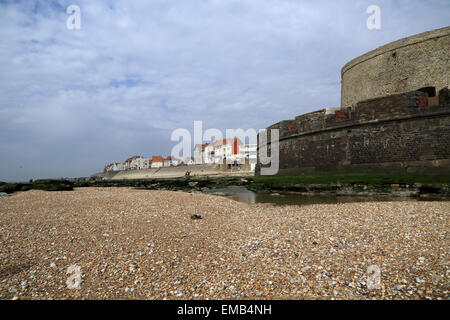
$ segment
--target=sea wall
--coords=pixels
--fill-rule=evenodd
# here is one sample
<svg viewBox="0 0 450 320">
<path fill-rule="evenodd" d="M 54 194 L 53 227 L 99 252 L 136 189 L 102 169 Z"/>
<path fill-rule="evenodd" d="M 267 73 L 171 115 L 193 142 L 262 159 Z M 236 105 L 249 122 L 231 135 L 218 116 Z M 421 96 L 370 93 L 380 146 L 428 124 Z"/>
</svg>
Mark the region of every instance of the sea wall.
<svg viewBox="0 0 450 320">
<path fill-rule="evenodd" d="M 93 175 L 92 178 L 108 180 L 146 179 L 175 178 L 184 177 L 186 171 L 190 171 L 192 177 L 197 176 L 225 176 L 242 175 L 249 176 L 254 175 L 254 171 L 250 171 L 249 166 L 243 166 L 241 171 L 238 168 L 226 169 L 217 164 L 204 164 L 200 165 L 188 165 L 173 167 L 168 167 L 134 170 L 128 170 L 122 171 L 101 173 Z"/>
</svg>

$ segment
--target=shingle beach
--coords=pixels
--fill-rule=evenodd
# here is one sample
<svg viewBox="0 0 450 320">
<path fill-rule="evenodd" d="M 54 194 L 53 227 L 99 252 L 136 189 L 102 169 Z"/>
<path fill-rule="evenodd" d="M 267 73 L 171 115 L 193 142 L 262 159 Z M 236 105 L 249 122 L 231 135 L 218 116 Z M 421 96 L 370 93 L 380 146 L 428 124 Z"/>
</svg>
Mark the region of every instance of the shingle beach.
<svg viewBox="0 0 450 320">
<path fill-rule="evenodd" d="M 449 271 L 449 230 L 450 202 L 407 201 L 373 202 L 295 206 L 249 205 L 218 196 L 196 193 L 138 190 L 130 188 L 79 188 L 74 191 L 50 192 L 33 190 L 0 197 L 0 299 L 448 299 Z"/>
</svg>

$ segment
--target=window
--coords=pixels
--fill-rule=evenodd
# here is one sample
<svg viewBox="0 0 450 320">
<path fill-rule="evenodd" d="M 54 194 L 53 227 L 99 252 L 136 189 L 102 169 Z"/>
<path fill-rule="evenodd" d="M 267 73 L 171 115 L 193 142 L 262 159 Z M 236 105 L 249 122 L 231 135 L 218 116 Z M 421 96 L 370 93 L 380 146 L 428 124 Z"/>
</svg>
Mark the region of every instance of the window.
<svg viewBox="0 0 450 320">
<path fill-rule="evenodd" d="M 425 88 L 421 88 L 416 91 L 419 91 L 425 93 L 429 94 L 428 95 L 428 97 L 435 97 L 436 95 L 436 88 L 434 87 L 423 87 Z"/>
</svg>

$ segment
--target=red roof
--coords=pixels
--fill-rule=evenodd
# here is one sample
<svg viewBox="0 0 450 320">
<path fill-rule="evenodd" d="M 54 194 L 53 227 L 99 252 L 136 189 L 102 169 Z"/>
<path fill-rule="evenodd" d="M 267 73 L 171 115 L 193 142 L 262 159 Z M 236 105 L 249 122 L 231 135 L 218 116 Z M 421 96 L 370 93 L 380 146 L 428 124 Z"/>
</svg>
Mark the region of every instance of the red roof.
<svg viewBox="0 0 450 320">
<path fill-rule="evenodd" d="M 163 158 L 160 156 L 152 156 L 152 162 L 164 162 Z"/>
<path fill-rule="evenodd" d="M 164 160 L 172 160 L 172 158 L 173 157 L 169 156 Z"/>
</svg>

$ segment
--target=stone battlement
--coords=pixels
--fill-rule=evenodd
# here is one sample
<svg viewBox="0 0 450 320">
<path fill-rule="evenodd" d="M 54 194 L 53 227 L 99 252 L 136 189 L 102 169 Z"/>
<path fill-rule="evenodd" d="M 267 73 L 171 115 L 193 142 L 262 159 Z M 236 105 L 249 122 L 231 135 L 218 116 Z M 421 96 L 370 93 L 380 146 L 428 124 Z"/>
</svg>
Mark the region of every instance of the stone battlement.
<svg viewBox="0 0 450 320">
<path fill-rule="evenodd" d="M 268 127 L 267 129 L 279 129 L 280 140 L 291 137 L 321 131 L 328 129 L 338 128 L 342 126 L 349 126 L 367 123 L 368 122 L 393 121 L 397 119 L 430 115 L 449 111 L 449 88 L 444 88 L 440 91 L 438 96 L 429 97 L 426 92 L 415 91 L 362 101 L 356 104 L 352 107 L 340 108 L 332 108 L 324 109 L 298 116 L 294 119 L 290 120 L 284 120 Z"/>
</svg>

